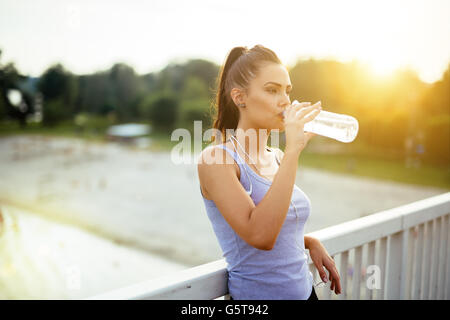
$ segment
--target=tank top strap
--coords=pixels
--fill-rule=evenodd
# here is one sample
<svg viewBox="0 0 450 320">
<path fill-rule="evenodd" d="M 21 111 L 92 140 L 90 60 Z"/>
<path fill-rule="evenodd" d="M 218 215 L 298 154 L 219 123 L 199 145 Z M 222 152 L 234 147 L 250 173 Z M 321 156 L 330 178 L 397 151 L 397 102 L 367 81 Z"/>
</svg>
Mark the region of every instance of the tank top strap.
<svg viewBox="0 0 450 320">
<path fill-rule="evenodd" d="M 252 182 L 249 175 L 247 171 L 245 162 L 236 151 L 232 150 L 231 150 L 227 147 L 225 145 L 221 144 L 216 146 L 227 151 L 233 158 L 237 163 L 239 165 L 241 176 L 241 180 L 243 180 L 242 177 L 243 172 L 245 172 L 245 175 L 247 179 L 249 186 L 249 190 L 245 190 L 250 196 L 252 193 Z"/>
<path fill-rule="evenodd" d="M 233 158 L 238 164 L 239 165 L 243 165 L 245 163 L 238 153 L 236 151 L 232 150 L 225 146 L 226 145 L 220 144 L 222 145 L 217 145 L 217 147 L 221 148 L 227 151 Z"/>
</svg>

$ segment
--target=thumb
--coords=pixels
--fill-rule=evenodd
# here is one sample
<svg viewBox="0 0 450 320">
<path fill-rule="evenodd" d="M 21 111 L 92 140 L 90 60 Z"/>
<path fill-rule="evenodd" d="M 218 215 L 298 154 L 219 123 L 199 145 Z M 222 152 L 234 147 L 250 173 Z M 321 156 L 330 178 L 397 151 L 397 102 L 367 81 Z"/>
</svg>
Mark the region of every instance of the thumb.
<svg viewBox="0 0 450 320">
<path fill-rule="evenodd" d="M 305 132 L 306 140 L 307 142 L 313 137 L 317 135 L 317 134 L 310 132 Z"/>
</svg>

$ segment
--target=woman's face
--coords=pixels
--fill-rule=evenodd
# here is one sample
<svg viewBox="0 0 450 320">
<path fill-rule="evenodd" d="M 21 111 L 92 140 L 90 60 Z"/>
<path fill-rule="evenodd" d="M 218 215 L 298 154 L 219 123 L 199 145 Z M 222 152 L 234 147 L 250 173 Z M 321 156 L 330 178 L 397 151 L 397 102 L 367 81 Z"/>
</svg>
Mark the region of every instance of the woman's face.
<svg viewBox="0 0 450 320">
<path fill-rule="evenodd" d="M 284 131 L 284 122 L 281 114 L 291 103 L 289 95 L 292 89 L 289 74 L 285 66 L 275 63 L 266 63 L 260 68 L 259 73 L 250 83 L 245 99 L 246 109 L 244 113 L 246 113 L 245 117 L 247 121 L 251 122 L 252 126 L 256 128 L 264 128 L 269 130 L 277 129 L 281 132 Z"/>
</svg>

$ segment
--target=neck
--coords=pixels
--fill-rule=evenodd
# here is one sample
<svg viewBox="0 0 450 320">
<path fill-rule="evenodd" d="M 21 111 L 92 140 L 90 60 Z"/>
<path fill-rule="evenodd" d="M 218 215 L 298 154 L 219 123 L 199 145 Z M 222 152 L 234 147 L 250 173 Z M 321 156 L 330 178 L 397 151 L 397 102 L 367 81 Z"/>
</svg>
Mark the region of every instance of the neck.
<svg viewBox="0 0 450 320">
<path fill-rule="evenodd" d="M 234 134 L 236 139 L 245 151 L 254 161 L 258 161 L 258 159 L 264 158 L 267 154 L 267 143 L 269 134 L 268 130 L 264 129 L 246 128 L 238 124 Z M 242 152 L 242 149 L 239 150 Z"/>
</svg>

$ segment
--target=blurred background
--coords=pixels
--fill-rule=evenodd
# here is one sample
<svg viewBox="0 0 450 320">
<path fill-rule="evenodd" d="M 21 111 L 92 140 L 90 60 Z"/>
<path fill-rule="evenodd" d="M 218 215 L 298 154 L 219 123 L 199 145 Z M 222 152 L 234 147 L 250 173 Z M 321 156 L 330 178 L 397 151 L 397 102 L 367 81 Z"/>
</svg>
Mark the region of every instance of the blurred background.
<svg viewBox="0 0 450 320">
<path fill-rule="evenodd" d="M 222 2 L 200 1 L 47 1 L 0 0 L 0 299 L 73 299 L 87 297 L 222 258 L 221 252 L 204 208 L 195 164 L 173 164 L 169 153 L 180 141 L 171 141 L 171 132 L 182 127 L 193 133 L 194 121 L 201 121 L 203 133 L 212 126 L 212 108 L 219 69 L 231 47 L 261 44 L 275 51 L 288 68 L 293 86 L 291 100 L 321 102 L 324 110 L 351 115 L 359 121 L 358 137 L 349 144 L 318 136 L 310 142 L 300 158 L 296 184 L 311 198 L 312 212 L 305 229 L 309 232 L 446 192 L 450 189 L 450 1 L 227 1 Z"/>
</svg>

